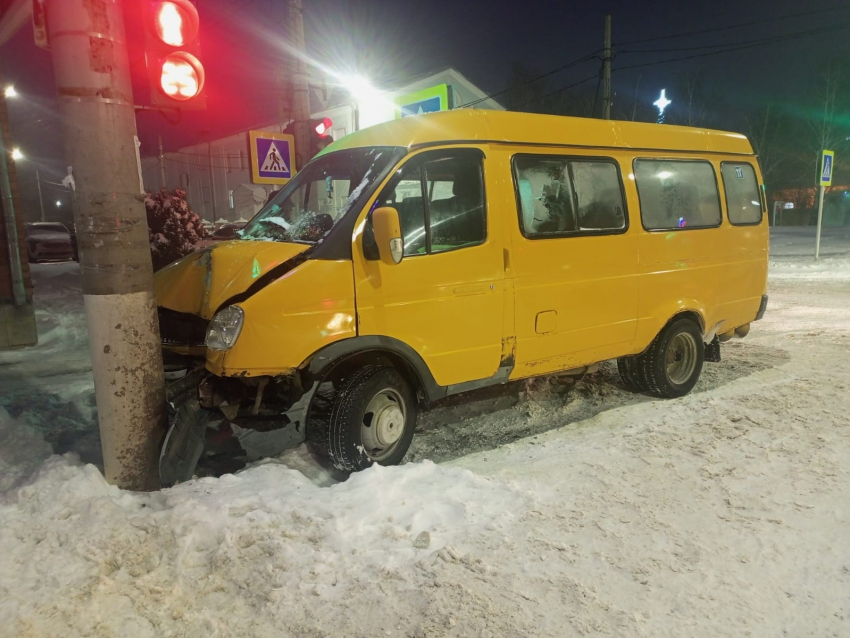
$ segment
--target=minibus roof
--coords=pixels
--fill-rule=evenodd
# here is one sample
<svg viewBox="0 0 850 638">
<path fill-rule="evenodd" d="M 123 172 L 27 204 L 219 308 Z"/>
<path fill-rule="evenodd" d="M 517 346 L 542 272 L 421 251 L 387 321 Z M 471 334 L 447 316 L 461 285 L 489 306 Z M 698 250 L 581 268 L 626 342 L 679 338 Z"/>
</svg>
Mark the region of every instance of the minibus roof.
<svg viewBox="0 0 850 638">
<path fill-rule="evenodd" d="M 576 148 L 604 148 L 654 151 L 665 150 L 681 152 L 753 155 L 752 147 L 744 135 L 698 128 L 624 121 L 569 117 L 490 110 L 462 109 L 408 117 L 376 125 L 346 136 L 328 146 L 320 154 L 351 148 L 386 146 L 413 148 L 458 143 L 504 143 L 522 145 L 557 146 Z"/>
</svg>

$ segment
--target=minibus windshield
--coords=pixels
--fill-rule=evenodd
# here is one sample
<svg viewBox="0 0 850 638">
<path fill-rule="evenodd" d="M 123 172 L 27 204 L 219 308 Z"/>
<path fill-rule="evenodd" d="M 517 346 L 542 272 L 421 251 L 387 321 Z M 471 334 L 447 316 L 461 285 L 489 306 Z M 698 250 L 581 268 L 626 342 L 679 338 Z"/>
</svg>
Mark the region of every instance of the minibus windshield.
<svg viewBox="0 0 850 638">
<path fill-rule="evenodd" d="M 401 149 L 390 147 L 372 147 L 338 151 L 323 156 L 311 162 L 265 205 L 240 234 L 243 239 L 257 239 L 314 244 L 322 240 L 331 230 L 355 205 L 361 197 L 384 173 L 390 162 L 396 161 Z"/>
</svg>

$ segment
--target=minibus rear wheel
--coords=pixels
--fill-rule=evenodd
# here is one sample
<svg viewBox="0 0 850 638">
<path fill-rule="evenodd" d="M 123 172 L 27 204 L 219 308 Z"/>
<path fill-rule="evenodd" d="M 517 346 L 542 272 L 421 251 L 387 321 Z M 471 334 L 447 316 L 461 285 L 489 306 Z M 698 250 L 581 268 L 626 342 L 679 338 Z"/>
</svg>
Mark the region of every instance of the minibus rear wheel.
<svg viewBox="0 0 850 638">
<path fill-rule="evenodd" d="M 338 469 L 350 472 L 366 469 L 375 463 L 382 465 L 396 465 L 403 459 L 412 441 L 417 415 L 417 401 L 414 393 L 405 377 L 392 367 L 368 365 L 347 375 L 334 399 L 328 426 L 328 452 L 332 462 Z"/>
<path fill-rule="evenodd" d="M 633 391 L 644 392 L 648 391 L 648 387 L 641 375 L 640 370 L 639 357 L 635 356 L 625 356 L 617 359 L 618 372 L 621 379 L 628 389 Z"/>
<path fill-rule="evenodd" d="M 683 396 L 689 393 L 697 383 L 703 366 L 705 345 L 698 325 L 691 318 L 683 317 L 673 321 L 665 327 L 653 342 L 647 351 L 638 357 L 641 380 L 646 382 L 648 392 L 662 398 L 674 398 Z"/>
</svg>

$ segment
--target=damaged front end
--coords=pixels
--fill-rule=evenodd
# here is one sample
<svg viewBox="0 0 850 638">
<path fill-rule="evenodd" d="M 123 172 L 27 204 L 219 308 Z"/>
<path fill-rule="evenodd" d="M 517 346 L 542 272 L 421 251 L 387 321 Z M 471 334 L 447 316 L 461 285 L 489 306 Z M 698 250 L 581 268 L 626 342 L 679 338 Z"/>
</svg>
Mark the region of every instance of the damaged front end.
<svg viewBox="0 0 850 638">
<path fill-rule="evenodd" d="M 249 376 L 246 372 L 230 370 L 226 376 L 213 374 L 207 367 L 210 354 L 219 364 L 225 354 L 206 347 L 211 329 L 216 327 L 228 309 L 238 308 L 231 300 L 257 284 L 257 271 L 278 277 L 300 264 L 305 246 L 276 243 L 242 242 L 238 244 L 227 243 L 187 256 L 156 274 L 158 314 L 167 388 L 169 427 L 160 455 L 160 478 L 165 486 L 192 479 L 201 455 L 211 440 L 237 439 L 250 460 L 268 453 L 256 434 L 279 431 L 266 446 L 276 451 L 300 444 L 304 439 L 307 401 L 298 402 L 304 397 L 300 373 L 294 369 L 283 370 L 274 375 Z"/>
<path fill-rule="evenodd" d="M 168 485 L 191 479 L 203 452 L 246 456 L 248 461 L 277 454 L 306 440 L 307 414 L 318 384 L 304 364 L 316 351 L 335 341 L 355 336 L 356 328 L 351 261 L 309 260 L 308 244 L 236 240 L 185 257 L 155 274 L 156 290 L 171 425 L 160 455 L 161 483 Z"/>
<path fill-rule="evenodd" d="M 249 461 L 275 454 L 305 441 L 307 415 L 315 388 L 304 389 L 300 372 L 279 376 L 221 378 L 207 371 L 202 360 L 172 356 L 167 358 L 166 370 L 169 428 L 160 455 L 160 477 L 163 485 L 171 485 L 191 479 L 203 452 L 216 440 L 236 439 Z"/>
</svg>

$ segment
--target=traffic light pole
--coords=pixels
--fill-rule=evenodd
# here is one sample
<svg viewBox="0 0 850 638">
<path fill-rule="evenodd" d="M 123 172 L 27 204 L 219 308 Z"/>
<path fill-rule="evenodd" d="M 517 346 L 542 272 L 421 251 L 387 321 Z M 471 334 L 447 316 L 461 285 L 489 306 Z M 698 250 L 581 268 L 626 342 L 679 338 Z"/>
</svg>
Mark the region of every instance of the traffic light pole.
<svg viewBox="0 0 850 638">
<path fill-rule="evenodd" d="M 87 0 L 48 0 L 48 28 L 68 166 L 73 166 L 77 189 L 74 215 L 79 245 L 83 289 L 106 480 L 120 487 L 135 490 L 158 489 L 158 457 L 166 423 L 163 370 L 145 209 L 141 192 L 135 142 L 135 121 L 121 0 L 94 2 Z"/>
<path fill-rule="evenodd" d="M 308 77 L 307 73 L 302 0 L 290 0 L 287 13 L 289 22 L 288 27 L 292 45 L 296 52 L 294 55 L 292 79 L 293 95 L 294 135 L 297 161 L 296 168 L 299 169 L 309 161 L 310 137 L 309 125 L 310 115 Z"/>
</svg>

